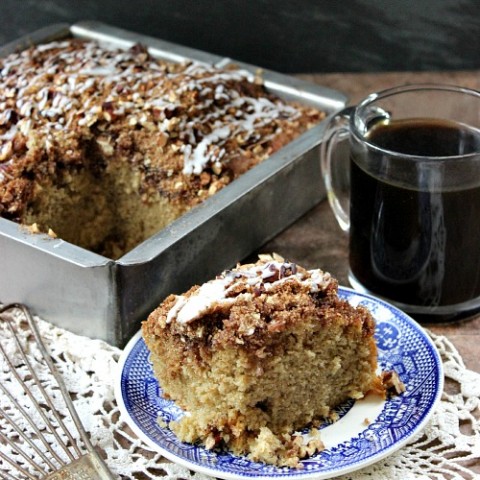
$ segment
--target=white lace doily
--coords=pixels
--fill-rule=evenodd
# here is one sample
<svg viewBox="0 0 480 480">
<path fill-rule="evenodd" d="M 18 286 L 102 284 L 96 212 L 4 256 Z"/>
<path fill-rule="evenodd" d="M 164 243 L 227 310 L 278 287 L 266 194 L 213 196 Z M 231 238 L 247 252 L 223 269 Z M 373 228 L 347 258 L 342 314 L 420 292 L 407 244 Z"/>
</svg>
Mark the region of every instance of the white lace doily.
<svg viewBox="0 0 480 480">
<path fill-rule="evenodd" d="M 121 416 L 115 400 L 113 382 L 115 377 L 120 350 L 100 341 L 78 336 L 38 319 L 39 328 L 45 343 L 65 381 L 67 388 L 72 395 L 79 415 L 95 446 L 104 452 L 107 464 L 119 479 L 133 479 L 206 480 L 206 476 L 169 462 L 138 439 L 131 431 Z M 480 479 L 480 374 L 465 368 L 462 358 L 447 338 L 430 333 L 442 357 L 445 373 L 446 387 L 440 404 L 426 428 L 405 447 L 378 463 L 343 477 L 348 480 L 421 479 Z M 0 340 L 6 349 L 14 352 L 11 337 L 4 324 L 0 322 Z M 0 382 L 4 385 L 15 384 L 11 373 L 0 360 Z M 0 417 L 0 433 L 10 431 Z M 7 401 L 0 395 L 0 407 Z M 0 441 L 0 452 L 5 452 L 5 447 Z M 22 396 L 19 391 L 19 402 Z"/>
</svg>

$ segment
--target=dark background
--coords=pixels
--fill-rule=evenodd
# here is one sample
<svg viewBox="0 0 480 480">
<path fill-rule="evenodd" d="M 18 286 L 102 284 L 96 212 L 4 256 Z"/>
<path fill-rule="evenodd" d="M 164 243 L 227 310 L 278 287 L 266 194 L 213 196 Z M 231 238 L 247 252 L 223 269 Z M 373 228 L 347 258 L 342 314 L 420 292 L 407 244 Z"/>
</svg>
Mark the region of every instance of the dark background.
<svg viewBox="0 0 480 480">
<path fill-rule="evenodd" d="M 71 23 L 81 20 L 98 20 L 126 29 L 157 37 L 279 71 L 291 73 L 324 72 L 343 72 L 476 69 L 480 67 L 480 2 L 472 0 L 302 0 L 298 1 L 278 0 L 85 0 L 0 0 L 0 44 L 6 43 L 43 26 L 59 22 Z"/>
</svg>

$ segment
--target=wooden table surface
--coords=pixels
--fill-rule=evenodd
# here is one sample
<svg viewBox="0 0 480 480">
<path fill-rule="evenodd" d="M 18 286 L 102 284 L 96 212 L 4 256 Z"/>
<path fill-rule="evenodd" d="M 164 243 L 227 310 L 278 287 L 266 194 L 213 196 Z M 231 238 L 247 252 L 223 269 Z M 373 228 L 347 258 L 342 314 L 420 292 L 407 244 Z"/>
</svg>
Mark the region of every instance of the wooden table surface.
<svg viewBox="0 0 480 480">
<path fill-rule="evenodd" d="M 307 268 L 321 268 L 333 274 L 342 285 L 348 285 L 347 275 L 348 263 L 348 237 L 339 227 L 331 211 L 327 201 L 324 201 L 267 244 L 262 247 L 262 252 L 276 252 L 293 261 Z M 453 84 L 480 89 L 480 72 L 459 72 L 417 73 L 413 72 L 369 74 L 320 74 L 299 76 L 310 81 L 339 90 L 348 96 L 351 105 L 370 93 L 401 84 L 424 83 L 442 83 Z M 467 368 L 480 373 L 480 314 L 470 319 L 454 323 L 423 324 L 433 332 L 444 335 L 452 342 L 462 356 Z"/>
</svg>

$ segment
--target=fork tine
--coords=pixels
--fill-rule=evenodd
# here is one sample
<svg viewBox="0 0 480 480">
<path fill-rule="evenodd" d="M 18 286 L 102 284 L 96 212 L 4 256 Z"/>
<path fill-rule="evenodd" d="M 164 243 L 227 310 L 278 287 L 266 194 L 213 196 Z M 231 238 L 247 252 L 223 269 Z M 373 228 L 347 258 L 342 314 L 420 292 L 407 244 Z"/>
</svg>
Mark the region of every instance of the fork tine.
<svg viewBox="0 0 480 480">
<path fill-rule="evenodd" d="M 51 434 L 54 435 L 58 443 L 69 457 L 72 461 L 74 458 L 70 451 L 66 448 L 56 430 L 46 416 L 43 410 L 38 403 L 17 372 L 14 366 L 8 357 L 0 343 L 0 349 L 11 370 L 17 381 L 25 392 L 36 409 L 41 416 L 46 426 Z M 66 464 L 46 440 L 40 430 L 31 417 L 25 410 L 16 400 L 10 392 L 0 385 L 0 389 L 4 392 L 22 415 L 23 417 L 30 425 L 41 440 L 47 450 L 55 459 L 59 464 Z"/>
<path fill-rule="evenodd" d="M 76 411 L 72 401 L 63 381 L 58 372 L 51 358 L 44 345 L 36 324 L 28 309 L 24 305 L 18 304 L 13 304 L 14 307 L 20 309 L 24 314 L 33 333 L 38 346 L 47 365 L 52 375 L 55 379 L 60 390 L 68 410 L 82 440 L 87 448 L 93 450 L 93 447 L 85 431 Z M 62 421 L 62 426 L 68 433 L 69 438 L 75 446 L 76 442 L 73 439 L 63 423 Z"/>
<path fill-rule="evenodd" d="M 42 433 L 31 417 L 25 410 L 17 401 L 9 391 L 0 383 L 0 388 L 17 410 L 22 416 L 29 424 L 39 440 L 41 441 L 48 452 L 51 453 L 54 458 L 57 462 L 61 464 L 62 460 L 57 454 L 50 446 L 44 437 Z"/>
<path fill-rule="evenodd" d="M 13 442 L 0 432 L 0 438 L 6 443 L 18 454 L 23 457 L 25 461 L 31 465 L 34 469 L 42 475 L 46 475 L 48 473 L 44 470 L 36 463 L 22 450 Z M 35 479 L 36 477 L 32 476 L 24 469 L 18 466 L 18 464 L 9 458 L 0 451 L 0 457 L 5 461 L 9 463 L 24 474 L 31 478 Z"/>
<path fill-rule="evenodd" d="M 3 480 L 18 480 L 18 478 L 14 477 L 8 473 L 0 473 L 0 478 Z M 37 480 L 27 472 L 23 474 L 30 480 L 30 479 Z"/>
<path fill-rule="evenodd" d="M 7 473 L 0 473 L 0 478 L 3 480 L 18 480 L 18 479 L 14 477 Z"/>
<path fill-rule="evenodd" d="M 20 354 L 24 363 L 27 367 L 44 399 L 50 408 L 52 413 L 55 417 L 60 427 L 67 436 L 71 444 L 75 448 L 78 455 L 82 455 L 71 434 L 66 428 L 50 398 L 47 394 L 36 373 L 33 369 L 13 328 L 11 322 L 7 323 L 13 335 Z M 47 427 L 54 436 L 58 443 L 70 459 L 73 460 L 76 458 L 62 440 L 56 429 L 48 418 L 29 388 L 27 386 L 14 367 L 4 350 L 0 344 L 0 349 L 5 357 L 16 379 L 30 399 L 40 414 Z"/>
<path fill-rule="evenodd" d="M 56 467 L 31 439 L 18 427 L 10 416 L 4 410 L 0 408 L 0 414 L 26 443 L 34 450 L 37 454 L 51 469 L 55 469 Z M 49 445 L 44 441 L 44 445 L 49 451 Z M 13 402 L 17 404 L 17 408 L 20 407 L 17 402 Z M 0 431 L 0 435 L 4 436 Z M 31 420 L 30 416 L 28 420 Z M 33 424 L 29 422 L 31 426 Z M 40 437 L 44 440 L 42 436 Z"/>
<path fill-rule="evenodd" d="M 0 384 L 0 389 L 22 417 L 30 426 L 36 436 L 29 438 L 15 422 L 12 416 L 0 407 L 0 416 L 16 433 L 23 443 L 19 444 L 0 432 L 0 442 L 9 446 L 14 454 L 20 455 L 26 462 L 21 465 L 0 451 L 0 459 L 14 468 L 28 479 L 38 479 L 38 473 L 44 480 L 85 478 L 100 480 L 114 480 L 113 475 L 93 446 L 79 418 L 67 389 L 52 359 L 44 345 L 37 326 L 27 307 L 21 304 L 11 304 L 0 308 L 0 320 L 5 321 L 20 356 L 22 370 L 26 373 L 23 379 L 0 342 L 0 351 L 10 371 L 30 402 L 42 419 L 44 425 L 37 425 L 33 418 L 4 385 Z M 63 412 L 59 412 L 37 374 L 18 335 L 20 328 L 9 315 L 4 315 L 8 310 L 20 310 L 29 327 L 26 333 L 32 334 L 36 345 L 41 354 L 42 364 L 48 366 L 48 372 L 55 381 L 55 391 L 59 390 L 70 418 L 77 430 L 79 441 L 75 439 L 72 433 L 62 419 Z M 22 446 L 28 446 L 39 456 L 35 460 L 29 454 L 22 450 Z M 2 468 L 0 479 L 18 480 Z M 37 396 L 44 397 L 38 401 L 27 382 L 35 384 Z M 60 456 L 55 450 L 54 446 L 63 449 L 64 455 Z M 49 442 L 45 437 L 46 433 L 54 438 L 56 442 Z M 38 443 L 39 440 L 45 448 L 45 454 L 40 449 Z M 38 464 L 38 458 L 44 463 L 47 470 Z M 48 459 L 47 453 L 53 457 Z M 31 335 L 28 342 L 32 341 Z"/>
</svg>

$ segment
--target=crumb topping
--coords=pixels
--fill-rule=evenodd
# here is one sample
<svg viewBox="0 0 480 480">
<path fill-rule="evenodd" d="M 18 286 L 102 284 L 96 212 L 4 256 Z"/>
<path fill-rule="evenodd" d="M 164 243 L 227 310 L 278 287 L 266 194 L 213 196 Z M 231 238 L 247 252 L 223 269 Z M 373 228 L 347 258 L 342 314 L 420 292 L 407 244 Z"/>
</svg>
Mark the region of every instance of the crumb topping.
<svg viewBox="0 0 480 480">
<path fill-rule="evenodd" d="M 324 114 L 314 109 L 287 103 L 268 93 L 248 72 L 237 69 L 222 70 L 204 63 L 175 64 L 153 58 L 145 47 L 137 45 L 128 50 L 113 49 L 92 41 L 66 40 L 35 46 L 0 60 L 0 209 L 13 214 L 21 209 L 31 192 L 28 188 L 33 174 L 48 175 L 68 165 L 82 165 L 85 150 L 91 150 L 92 141 L 106 158 L 120 152 L 142 171 L 144 191 L 159 183 L 161 194 L 174 198 L 181 197 L 193 204 L 214 193 L 249 168 L 322 119 Z M 154 135 L 155 153 L 153 147 L 135 152 L 134 147 L 146 134 Z M 157 157 L 159 152 L 163 152 L 161 162 Z"/>
<path fill-rule="evenodd" d="M 255 296 L 272 291 L 284 283 L 293 283 L 303 288 L 305 292 L 314 293 L 325 290 L 330 284 L 332 280 L 331 275 L 319 269 L 309 270 L 298 268 L 296 264 L 288 262 L 282 259 L 265 256 L 263 261 L 255 264 L 244 265 L 224 272 L 215 279 L 204 284 L 189 296 L 176 296 L 176 301 L 168 312 L 166 322 L 169 323 L 175 321 L 180 324 L 185 324 L 211 312 L 215 309 L 225 312 L 240 299 L 242 301 L 248 300 Z"/>
<path fill-rule="evenodd" d="M 338 296 L 338 281 L 329 274 L 319 269 L 308 270 L 274 254 L 264 255 L 254 264 L 239 265 L 235 269 L 224 272 L 215 279 L 200 286 L 195 286 L 182 295 L 169 295 L 149 316 L 142 327 L 145 334 L 156 336 L 169 336 L 177 339 L 179 348 L 187 352 L 196 350 L 199 363 L 201 358 L 208 359 L 215 348 L 241 347 L 253 352 L 255 357 L 260 359 L 271 354 L 264 348 L 267 343 L 272 350 L 276 348 L 273 338 L 281 339 L 284 333 L 308 328 L 312 331 L 322 330 L 332 324 L 341 324 L 343 328 L 365 338 L 371 337 L 375 329 L 375 321 L 369 311 L 361 306 L 354 307 Z"/>
</svg>

